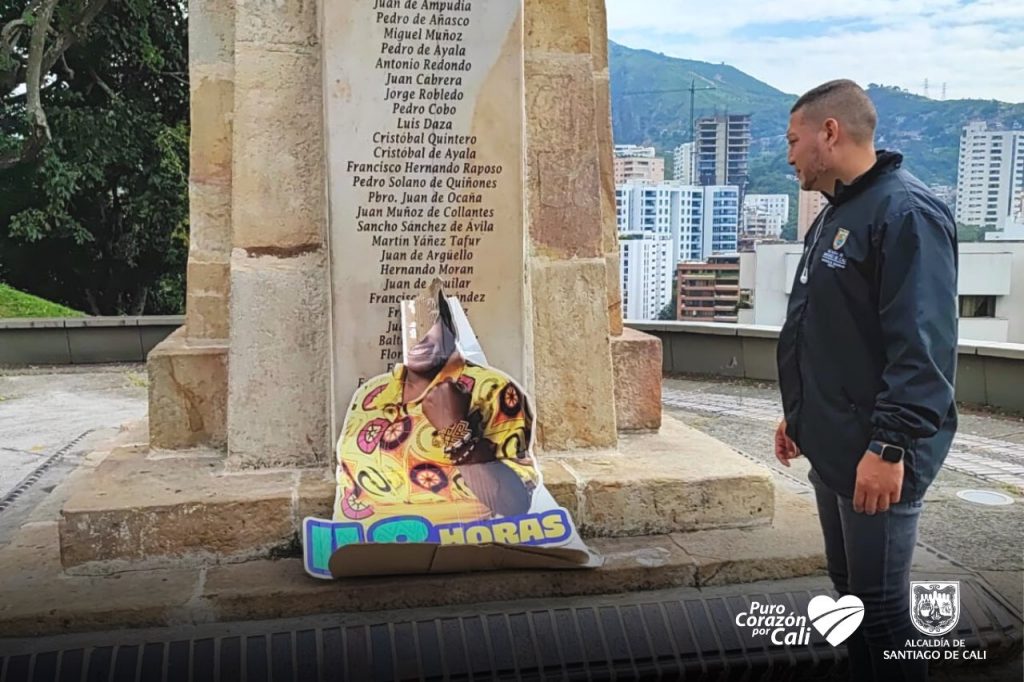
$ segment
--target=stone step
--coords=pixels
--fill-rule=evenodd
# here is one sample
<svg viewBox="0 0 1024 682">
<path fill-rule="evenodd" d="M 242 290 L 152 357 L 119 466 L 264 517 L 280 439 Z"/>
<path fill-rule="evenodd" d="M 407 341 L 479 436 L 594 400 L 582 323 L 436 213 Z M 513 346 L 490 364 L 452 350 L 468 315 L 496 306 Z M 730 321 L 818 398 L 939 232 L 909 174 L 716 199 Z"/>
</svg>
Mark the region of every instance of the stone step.
<svg viewBox="0 0 1024 682">
<path fill-rule="evenodd" d="M 98 465 L 70 479 L 59 528 L 62 565 L 71 573 L 96 574 L 164 566 L 205 565 L 295 554 L 302 520 L 305 516 L 331 517 L 335 487 L 325 462 L 323 470 L 228 471 L 218 451 L 154 452 L 135 442 L 128 447 L 115 447 Z M 584 537 L 624 537 L 709 529 L 760 526 L 771 522 L 774 506 L 771 472 L 708 436 L 668 418 L 659 433 L 623 435 L 617 450 L 544 454 L 542 458 L 545 484 L 558 502 L 570 511 Z"/>
<path fill-rule="evenodd" d="M 684 586 L 705 587 L 822 574 L 825 564 L 818 526 L 810 499 L 780 489 L 776 494 L 774 523 L 759 527 L 591 540 L 591 545 L 606 558 L 602 568 L 555 571 L 506 571 L 442 575 L 398 576 L 322 581 L 307 577 L 299 559 L 262 559 L 203 568 L 166 568 L 130 571 L 106 576 L 71 575 L 63 571 L 57 552 L 57 522 L 37 521 L 26 525 L 9 545 L 0 550 L 0 637 L 24 637 L 73 631 L 147 627 L 274 618 L 329 613 L 345 613 L 523 599 L 608 594 Z"/>
</svg>

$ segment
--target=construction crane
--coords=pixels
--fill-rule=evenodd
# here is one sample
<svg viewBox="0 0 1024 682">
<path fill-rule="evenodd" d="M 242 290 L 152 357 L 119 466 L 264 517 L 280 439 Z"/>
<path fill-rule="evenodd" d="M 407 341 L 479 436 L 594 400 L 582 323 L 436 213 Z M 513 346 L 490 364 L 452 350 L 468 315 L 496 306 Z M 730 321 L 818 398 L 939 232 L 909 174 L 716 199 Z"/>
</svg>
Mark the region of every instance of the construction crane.
<svg viewBox="0 0 1024 682">
<path fill-rule="evenodd" d="M 621 96 L 627 96 L 653 94 L 664 94 L 678 92 L 690 92 L 689 137 L 688 142 L 694 142 L 695 93 L 699 91 L 712 90 L 716 89 L 714 85 L 710 85 L 696 86 L 696 79 L 692 79 L 689 88 L 680 88 L 657 90 L 635 91 L 631 91 L 620 93 Z"/>
</svg>

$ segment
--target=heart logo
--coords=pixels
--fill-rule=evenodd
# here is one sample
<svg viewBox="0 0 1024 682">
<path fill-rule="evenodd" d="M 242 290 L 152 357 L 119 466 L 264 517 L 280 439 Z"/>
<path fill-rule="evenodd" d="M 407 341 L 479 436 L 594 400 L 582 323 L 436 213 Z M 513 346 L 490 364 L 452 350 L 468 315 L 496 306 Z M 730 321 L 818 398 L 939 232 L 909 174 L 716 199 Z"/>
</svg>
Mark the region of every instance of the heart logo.
<svg viewBox="0 0 1024 682">
<path fill-rule="evenodd" d="M 845 595 L 837 601 L 826 595 L 819 595 L 811 600 L 808 606 L 808 616 L 813 626 L 832 646 L 837 647 L 853 634 L 863 621 L 864 615 L 864 606 L 862 600 L 853 595 Z"/>
</svg>

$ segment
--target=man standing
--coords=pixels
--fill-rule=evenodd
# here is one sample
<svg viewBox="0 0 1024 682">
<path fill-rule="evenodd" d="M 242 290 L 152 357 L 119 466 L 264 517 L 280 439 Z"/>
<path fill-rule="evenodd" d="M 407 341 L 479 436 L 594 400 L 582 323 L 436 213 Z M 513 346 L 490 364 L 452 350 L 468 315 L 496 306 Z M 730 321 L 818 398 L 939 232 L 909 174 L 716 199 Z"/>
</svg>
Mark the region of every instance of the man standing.
<svg viewBox="0 0 1024 682">
<path fill-rule="evenodd" d="M 782 464 L 803 453 L 810 461 L 830 576 L 838 593 L 857 595 L 865 605 L 863 624 L 848 641 L 852 680 L 925 680 L 928 671 L 924 661 L 885 660 L 884 650 L 906 650 L 906 640 L 919 638 L 909 617 L 909 578 L 923 496 L 946 456 L 958 423 L 953 388 L 957 348 L 957 240 L 950 209 L 901 166 L 902 155 L 873 148 L 877 113 L 866 93 L 851 80 L 828 82 L 804 94 L 792 108 L 788 131 L 789 159 L 804 190 L 824 192 L 829 202 L 807 234 L 778 347 L 778 367 L 784 414 L 775 436 L 775 454 Z"/>
</svg>

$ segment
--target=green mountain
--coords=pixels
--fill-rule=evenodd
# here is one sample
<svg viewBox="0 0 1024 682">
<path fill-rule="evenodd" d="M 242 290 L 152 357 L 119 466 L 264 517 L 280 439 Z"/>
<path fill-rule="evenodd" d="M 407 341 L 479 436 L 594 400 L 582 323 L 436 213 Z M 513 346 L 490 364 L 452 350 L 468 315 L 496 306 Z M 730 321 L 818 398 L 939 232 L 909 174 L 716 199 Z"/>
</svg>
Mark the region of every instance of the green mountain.
<svg viewBox="0 0 1024 682">
<path fill-rule="evenodd" d="M 671 150 L 688 139 L 690 99 L 689 88 L 714 88 L 695 91 L 694 111 L 697 117 L 723 112 L 751 114 L 752 134 L 754 138 L 765 138 L 784 134 L 789 108 L 796 99 L 730 66 L 675 58 L 645 50 L 632 49 L 610 41 L 609 57 L 614 139 L 619 144 L 652 144 L 662 150 Z"/>
<path fill-rule="evenodd" d="M 758 192 L 785 191 L 789 184 L 784 137 L 790 108 L 798 96 L 782 92 L 730 66 L 669 57 L 646 50 L 633 49 L 611 42 L 609 52 L 614 139 L 617 143 L 653 145 L 665 154 L 689 138 L 690 86 L 715 88 L 695 92 L 695 116 L 723 113 L 750 114 L 753 143 L 751 151 L 751 190 Z M 878 147 L 902 152 L 906 158 L 905 166 L 929 184 L 956 185 L 959 138 L 963 125 L 972 120 L 981 120 L 1010 129 L 1024 129 L 1024 103 L 1011 104 L 984 100 L 932 100 L 892 87 L 870 84 L 867 91 L 879 111 Z"/>
</svg>

